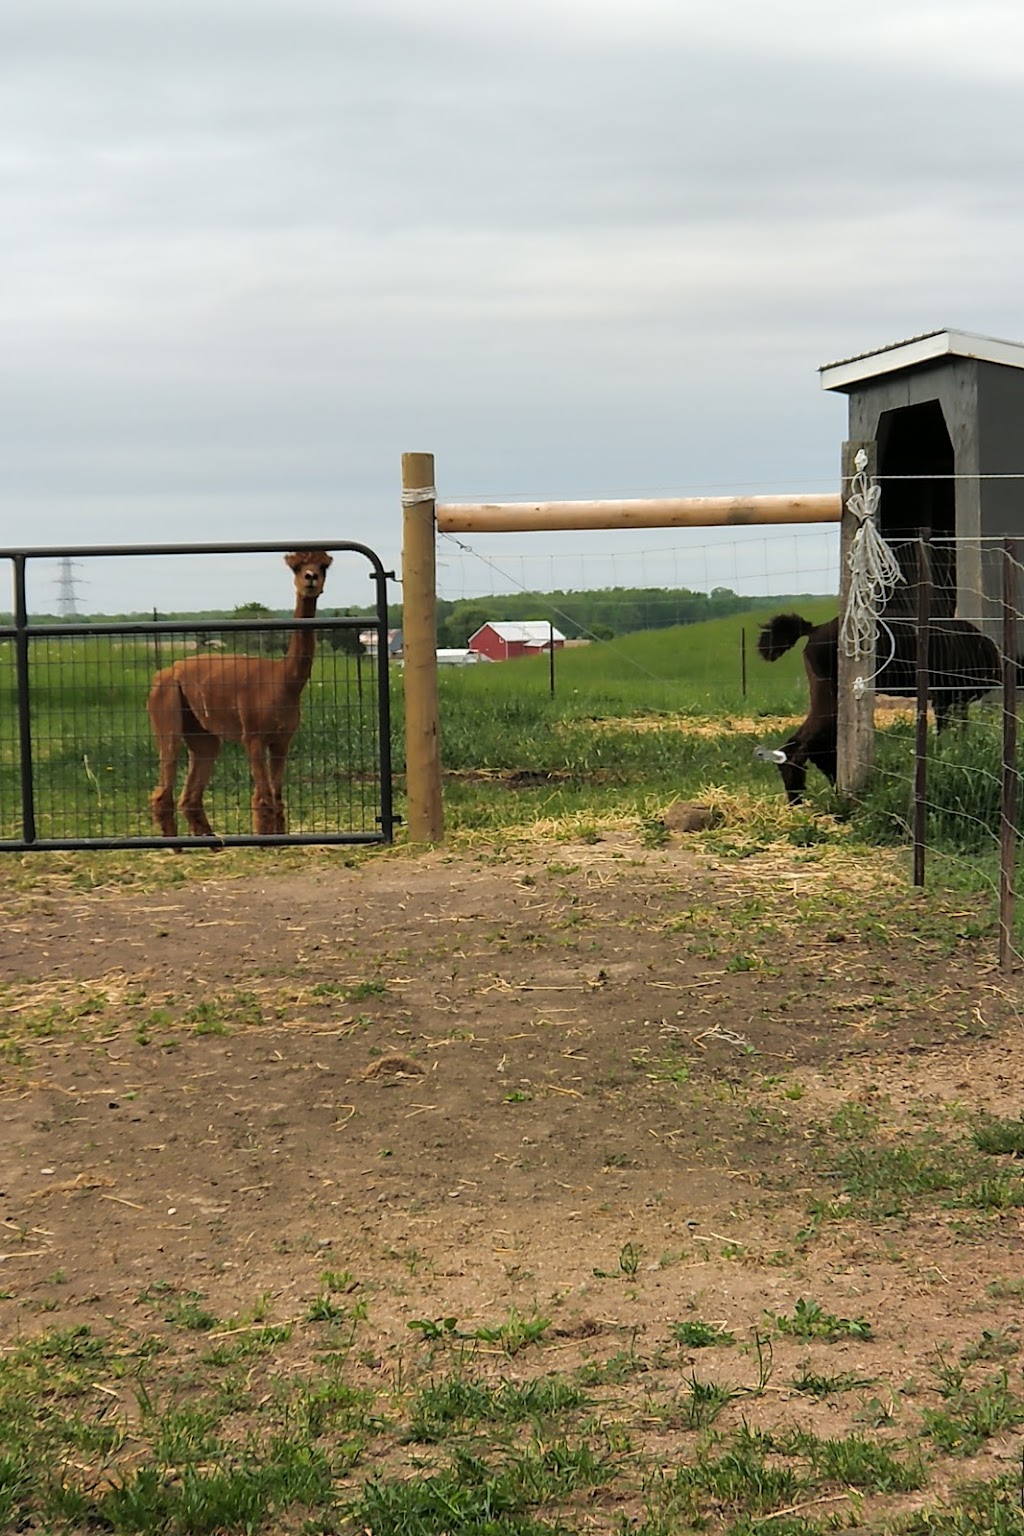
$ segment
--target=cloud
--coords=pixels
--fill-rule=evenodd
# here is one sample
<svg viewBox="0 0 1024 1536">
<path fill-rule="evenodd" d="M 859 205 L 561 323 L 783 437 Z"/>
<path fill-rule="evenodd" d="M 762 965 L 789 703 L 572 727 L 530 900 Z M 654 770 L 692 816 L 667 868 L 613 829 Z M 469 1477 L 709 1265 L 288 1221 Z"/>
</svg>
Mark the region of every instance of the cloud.
<svg viewBox="0 0 1024 1536">
<path fill-rule="evenodd" d="M 0 18 L 0 318 L 6 345 L 0 368 L 0 515 L 41 542 L 81 537 L 270 538 L 294 524 L 374 535 L 393 564 L 398 556 L 397 478 L 402 448 L 433 448 L 449 495 L 560 496 L 834 484 L 845 402 L 818 391 L 817 364 L 944 323 L 1012 337 L 1022 334 L 1019 104 L 1023 22 L 1011 5 L 952 6 L 871 0 L 854 12 L 793 0 L 702 4 L 662 0 L 438 0 L 427 9 L 415 0 L 152 0 L 146 4 L 37 0 Z"/>
</svg>

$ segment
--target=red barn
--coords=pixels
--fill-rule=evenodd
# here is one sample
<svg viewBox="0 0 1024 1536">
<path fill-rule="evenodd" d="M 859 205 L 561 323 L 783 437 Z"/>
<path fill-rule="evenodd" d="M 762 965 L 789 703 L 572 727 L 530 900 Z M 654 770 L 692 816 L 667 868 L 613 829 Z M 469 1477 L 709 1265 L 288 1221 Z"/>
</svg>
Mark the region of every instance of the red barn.
<svg viewBox="0 0 1024 1536">
<path fill-rule="evenodd" d="M 546 621 L 488 622 L 469 637 L 468 645 L 470 650 L 493 661 L 497 661 L 547 653 L 552 649 L 561 649 L 565 643 L 564 635 Z"/>
</svg>

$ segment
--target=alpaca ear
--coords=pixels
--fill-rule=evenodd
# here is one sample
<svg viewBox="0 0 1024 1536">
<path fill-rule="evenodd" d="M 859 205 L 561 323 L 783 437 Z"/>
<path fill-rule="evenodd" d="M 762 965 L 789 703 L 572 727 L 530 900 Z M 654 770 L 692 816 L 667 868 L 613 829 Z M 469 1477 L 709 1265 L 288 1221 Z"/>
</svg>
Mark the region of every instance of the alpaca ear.
<svg viewBox="0 0 1024 1536">
<path fill-rule="evenodd" d="M 286 554 L 283 558 L 286 564 L 291 570 L 296 571 L 302 563 L 301 556 L 298 552 Z"/>
</svg>

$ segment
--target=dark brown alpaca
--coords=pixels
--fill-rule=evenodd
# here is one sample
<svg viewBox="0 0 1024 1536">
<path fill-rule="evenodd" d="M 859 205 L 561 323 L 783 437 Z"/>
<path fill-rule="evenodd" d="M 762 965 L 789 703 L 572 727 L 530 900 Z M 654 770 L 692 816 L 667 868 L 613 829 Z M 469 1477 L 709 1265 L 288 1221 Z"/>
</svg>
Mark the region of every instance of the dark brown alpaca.
<svg viewBox="0 0 1024 1536">
<path fill-rule="evenodd" d="M 159 782 L 149 801 L 154 819 L 163 836 L 176 837 L 175 781 L 182 744 L 187 748 L 188 770 L 179 804 L 193 836 L 214 837 L 202 803 L 223 741 L 240 742 L 247 752 L 253 781 L 252 805 L 254 832 L 267 836 L 286 832 L 282 787 L 288 751 L 299 725 L 301 695 L 309 679 L 315 651 L 315 631 L 308 629 L 295 630 L 283 659 L 228 655 L 198 655 L 177 662 L 155 675 L 148 699 L 148 710 L 159 753 Z M 295 618 L 313 618 L 332 557 L 324 551 L 301 551 L 284 556 L 295 577 Z"/>
<path fill-rule="evenodd" d="M 796 614 L 778 614 L 761 627 L 756 648 L 763 659 L 773 663 L 805 636 L 804 663 L 809 685 L 810 705 L 807 718 L 776 752 L 759 750 L 759 755 L 777 761 L 788 801 L 796 805 L 804 796 L 808 764 L 816 766 L 834 787 L 837 777 L 838 665 L 839 618 L 816 626 Z M 944 617 L 934 620 L 928 634 L 928 689 L 938 733 L 944 731 L 954 717 L 966 725 L 968 705 L 1000 685 L 1001 661 L 996 644 L 968 620 Z M 881 625 L 878 637 L 878 663 L 874 679 L 878 692 L 913 697 L 916 692 L 916 625 L 906 620 L 888 619 Z M 1024 678 L 1024 661 L 1017 661 L 1018 674 Z"/>
</svg>

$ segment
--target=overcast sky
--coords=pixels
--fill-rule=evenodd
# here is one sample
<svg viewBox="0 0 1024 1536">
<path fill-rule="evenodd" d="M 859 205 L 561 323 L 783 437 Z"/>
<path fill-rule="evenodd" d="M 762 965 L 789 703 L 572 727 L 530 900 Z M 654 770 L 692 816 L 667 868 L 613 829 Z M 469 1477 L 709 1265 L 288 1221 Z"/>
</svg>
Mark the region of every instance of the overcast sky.
<svg viewBox="0 0 1024 1536">
<path fill-rule="evenodd" d="M 243 0 L 33 0 L 0 8 L 0 542 L 9 546 L 171 541 L 353 539 L 374 545 L 388 566 L 400 564 L 399 466 L 402 450 L 433 450 L 444 500 L 836 489 L 847 401 L 819 389 L 819 364 L 942 325 L 1024 339 L 1024 9 L 1015 1 L 865 0 L 857 7 L 815 0 Z M 752 586 L 786 560 L 760 535 L 739 555 L 718 536 L 674 534 L 467 539 L 514 584 L 633 583 L 640 551 L 671 545 L 657 579 Z M 86 610 L 289 601 L 288 577 L 274 556 L 207 565 L 103 563 L 77 573 Z M 454 595 L 502 585 L 482 560 L 441 544 L 442 580 Z M 829 571 L 833 535 L 781 536 L 804 571 Z M 368 598 L 359 564 L 338 562 L 328 593 L 340 604 Z M 53 606 L 53 569 L 37 577 L 38 607 Z"/>
</svg>

